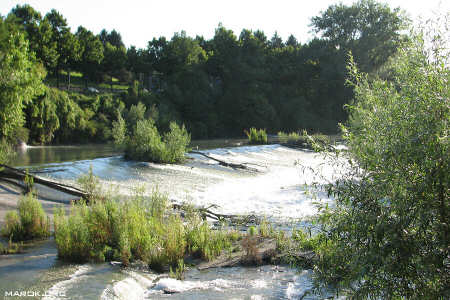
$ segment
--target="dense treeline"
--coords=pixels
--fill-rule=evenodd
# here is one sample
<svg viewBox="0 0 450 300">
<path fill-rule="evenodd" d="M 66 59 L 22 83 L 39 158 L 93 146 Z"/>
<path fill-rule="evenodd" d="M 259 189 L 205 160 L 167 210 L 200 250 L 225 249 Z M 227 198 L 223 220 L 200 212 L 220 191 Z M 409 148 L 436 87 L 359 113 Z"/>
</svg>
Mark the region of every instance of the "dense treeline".
<svg viewBox="0 0 450 300">
<path fill-rule="evenodd" d="M 194 138 L 206 138 L 243 135 L 244 130 L 251 127 L 266 128 L 269 133 L 306 129 L 310 131 L 337 132 L 337 123 L 346 120 L 347 115 L 343 107 L 353 96 L 352 89 L 345 85 L 347 55 L 350 50 L 361 69 L 369 73 L 378 72 L 388 58 L 394 55 L 403 37 L 400 33 L 407 21 L 398 9 L 392 10 L 386 5 L 369 0 L 362 0 L 350 6 L 333 5 L 312 20 L 312 29 L 321 36 L 302 45 L 292 34 L 285 42 L 276 34 L 270 39 L 261 31 L 242 30 L 239 36 L 220 24 L 211 40 L 198 36 L 192 39 L 183 32 L 177 33 L 169 40 L 164 37 L 153 38 L 145 49 L 126 48 L 119 32 L 102 30 L 98 35 L 81 26 L 73 33 L 65 18 L 54 9 L 44 16 L 28 5 L 17 5 L 2 22 L 6 24 L 3 35 L 5 39 L 14 32 L 22 35 L 29 44 L 23 50 L 28 52 L 35 70 L 44 69 L 48 72 L 44 80 L 47 86 L 36 92 L 32 101 L 23 101 L 23 115 L 15 128 L 15 136 L 24 139 L 29 131 L 30 143 L 67 143 L 111 140 L 111 123 L 117 120 L 118 114 L 133 121 L 152 118 L 159 130 L 168 131 L 171 120 L 184 125 Z M 111 92 L 107 94 L 95 94 L 95 90 L 87 88 L 103 83 L 110 84 Z M 72 71 L 82 77 L 83 89 L 75 88 Z M 114 93 L 113 85 L 118 82 L 127 85 L 129 89 Z M 8 136 L 2 129 L 2 136 Z"/>
</svg>

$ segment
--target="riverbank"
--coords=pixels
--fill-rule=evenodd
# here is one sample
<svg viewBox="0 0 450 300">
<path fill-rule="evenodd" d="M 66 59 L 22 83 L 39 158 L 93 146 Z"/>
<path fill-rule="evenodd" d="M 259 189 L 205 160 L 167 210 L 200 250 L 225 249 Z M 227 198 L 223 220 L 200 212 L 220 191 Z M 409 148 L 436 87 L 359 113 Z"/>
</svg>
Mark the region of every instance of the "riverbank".
<svg viewBox="0 0 450 300">
<path fill-rule="evenodd" d="M 53 191 L 47 190 L 43 187 L 39 187 L 38 198 L 45 212 L 50 218 L 53 224 L 53 218 L 54 212 L 57 207 L 63 207 L 68 213 L 70 209 L 70 205 L 72 198 L 68 195 Z M 6 183 L 0 182 L 0 228 L 4 226 L 5 222 L 5 216 L 8 211 L 14 210 L 18 210 L 18 203 L 21 197 L 23 197 L 22 190 L 10 184 Z"/>
</svg>

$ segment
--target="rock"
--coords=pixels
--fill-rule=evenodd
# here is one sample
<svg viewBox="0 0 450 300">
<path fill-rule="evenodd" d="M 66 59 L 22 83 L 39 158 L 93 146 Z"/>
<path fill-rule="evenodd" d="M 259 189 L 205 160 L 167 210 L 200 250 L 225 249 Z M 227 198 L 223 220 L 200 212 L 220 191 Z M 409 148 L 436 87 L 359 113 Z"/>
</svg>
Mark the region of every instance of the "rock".
<svg viewBox="0 0 450 300">
<path fill-rule="evenodd" d="M 202 270 L 213 268 L 224 267 L 232 267 L 240 265 L 259 265 L 264 264 L 271 263 L 273 258 L 277 255 L 276 245 L 276 241 L 274 239 L 270 239 L 258 237 L 255 237 L 254 245 L 252 242 L 252 247 L 256 248 L 249 252 L 255 252 L 254 255 L 248 256 L 246 250 L 241 250 L 237 252 L 231 253 L 223 253 L 218 257 L 210 262 L 206 262 L 200 263 L 197 267 L 197 269 Z"/>
</svg>

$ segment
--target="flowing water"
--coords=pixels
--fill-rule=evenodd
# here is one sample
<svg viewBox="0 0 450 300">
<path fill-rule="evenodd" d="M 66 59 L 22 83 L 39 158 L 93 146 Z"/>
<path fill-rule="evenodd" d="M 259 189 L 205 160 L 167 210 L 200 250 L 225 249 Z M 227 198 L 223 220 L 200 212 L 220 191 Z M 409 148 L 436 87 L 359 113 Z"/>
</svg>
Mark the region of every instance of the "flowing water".
<svg viewBox="0 0 450 300">
<path fill-rule="evenodd" d="M 217 205 L 216 212 L 228 214 L 252 214 L 265 217 L 282 228 L 301 226 L 304 219 L 316 213 L 315 201 L 332 202 L 324 195 L 319 193 L 312 197 L 308 186 L 314 179 L 314 173 L 298 165 L 307 166 L 319 171 L 326 177 L 332 178 L 333 174 L 330 166 L 324 164 L 323 158 L 307 150 L 293 150 L 279 145 L 241 146 L 242 141 L 231 140 L 194 143 L 194 147 L 215 158 L 236 163 L 247 163 L 261 172 L 251 172 L 220 167 L 212 160 L 197 154 L 190 154 L 187 162 L 181 165 L 164 165 L 129 161 L 125 161 L 112 147 L 99 145 L 74 147 L 31 147 L 17 158 L 14 165 L 38 167 L 46 172 L 42 175 L 70 183 L 92 167 L 94 174 L 100 177 L 102 183 L 121 195 L 130 195 L 137 187 L 143 188 L 149 193 L 155 189 L 168 194 L 170 199 L 180 202 L 189 202 L 199 206 Z M 54 241 L 50 240 L 35 245 L 22 254 L 0 258 L 0 297 L 13 295 L 20 291 L 47 299 L 299 299 L 319 299 L 327 295 L 314 295 L 309 292 L 312 288 L 311 271 L 294 269 L 284 266 L 240 267 L 212 269 L 204 271 L 188 270 L 183 282 L 139 268 L 125 269 L 111 263 L 74 265 L 63 263 L 57 259 Z M 168 290 L 177 292 L 173 294 L 164 294 Z"/>
</svg>

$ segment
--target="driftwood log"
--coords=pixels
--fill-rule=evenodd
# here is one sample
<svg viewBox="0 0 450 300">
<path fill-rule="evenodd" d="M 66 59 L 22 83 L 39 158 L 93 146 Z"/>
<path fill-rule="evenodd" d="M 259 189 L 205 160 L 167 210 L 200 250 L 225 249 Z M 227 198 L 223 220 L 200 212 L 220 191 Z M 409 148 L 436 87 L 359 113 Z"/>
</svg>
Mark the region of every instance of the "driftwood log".
<svg viewBox="0 0 450 300">
<path fill-rule="evenodd" d="M 212 211 L 211 208 L 218 208 L 218 205 L 211 205 L 207 207 L 194 207 L 193 209 L 199 213 L 203 219 L 209 218 L 220 222 L 227 221 L 233 224 L 260 224 L 261 218 L 257 216 L 253 215 L 245 215 L 223 214 L 217 213 Z M 184 204 L 173 203 L 171 206 L 174 210 L 186 211 L 188 206 Z M 176 202 L 172 200 L 171 202 Z"/>
<path fill-rule="evenodd" d="M 0 164 L 0 180 L 13 184 L 22 188 L 27 192 L 31 189 L 26 182 L 26 178 L 36 184 L 40 184 L 58 191 L 66 193 L 80 198 L 87 199 L 88 197 L 88 193 L 76 187 L 64 184 L 54 181 L 42 178 L 28 173 L 20 169 L 14 168 L 6 165 Z M 20 182 L 24 182 L 26 184 L 20 184 Z"/>
<path fill-rule="evenodd" d="M 208 155 L 202 152 L 198 151 L 190 151 L 187 153 L 194 154 L 195 154 L 203 156 L 211 160 L 218 162 L 219 165 L 232 168 L 233 169 L 240 169 L 252 171 L 256 172 L 260 171 L 256 168 L 248 166 L 253 165 L 261 167 L 266 167 L 257 164 L 247 163 L 234 163 L 223 161 Z"/>
<path fill-rule="evenodd" d="M 212 268 L 225 267 L 232 267 L 240 265 L 259 265 L 263 264 L 272 263 L 272 258 L 276 257 L 277 251 L 277 245 L 275 239 L 265 239 L 257 237 L 252 237 L 255 239 L 252 251 L 248 251 L 250 250 L 241 248 L 237 251 L 232 253 L 223 253 L 215 259 L 209 262 L 203 262 L 198 265 L 196 269 L 203 270 Z"/>
<path fill-rule="evenodd" d="M 253 265 L 276 264 L 283 264 L 294 261 L 301 264 L 306 267 L 312 267 L 317 258 L 316 254 L 312 251 L 290 251 L 280 250 L 277 246 L 277 241 L 273 238 L 265 238 L 257 236 L 251 237 L 244 237 L 237 251 L 230 253 L 224 252 L 216 258 L 208 262 L 200 262 L 196 267 L 200 270 L 223 267 L 233 267 L 241 265 Z"/>
</svg>

